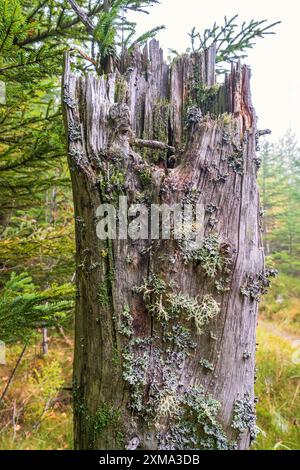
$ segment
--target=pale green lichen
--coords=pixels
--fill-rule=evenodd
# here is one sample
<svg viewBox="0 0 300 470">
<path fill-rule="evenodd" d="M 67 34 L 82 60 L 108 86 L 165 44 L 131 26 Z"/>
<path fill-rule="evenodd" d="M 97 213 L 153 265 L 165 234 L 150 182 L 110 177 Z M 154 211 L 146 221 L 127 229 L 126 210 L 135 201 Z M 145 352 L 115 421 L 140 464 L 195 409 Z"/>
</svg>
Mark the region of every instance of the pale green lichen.
<svg viewBox="0 0 300 470">
<path fill-rule="evenodd" d="M 169 314 L 163 303 L 163 296 L 165 292 L 166 288 L 166 283 L 160 278 L 153 273 L 151 273 L 141 286 L 132 288 L 134 292 L 142 294 L 147 309 L 149 313 L 154 314 L 161 320 L 168 321 L 169 319 Z"/>
<path fill-rule="evenodd" d="M 256 416 L 254 403 L 252 402 L 248 393 L 245 393 L 243 398 L 237 399 L 234 403 L 232 424 L 232 428 L 238 431 L 240 435 L 246 432 L 249 432 L 251 440 L 255 440 L 258 434 L 259 430 L 256 424 Z"/>
<path fill-rule="evenodd" d="M 204 369 L 212 371 L 214 370 L 214 366 L 211 362 L 204 358 L 202 358 L 199 362 L 199 363 Z"/>
<path fill-rule="evenodd" d="M 209 323 L 211 319 L 212 319 L 218 315 L 220 311 L 219 305 L 210 294 L 205 294 L 200 303 L 198 298 L 193 298 L 183 294 L 169 294 L 168 299 L 170 305 L 170 309 L 174 316 L 175 315 L 181 313 L 185 315 L 188 320 L 193 320 L 195 324 L 198 334 L 203 334 L 203 327 Z"/>
<path fill-rule="evenodd" d="M 118 331 L 120 334 L 129 338 L 133 335 L 133 318 L 130 312 L 129 306 L 127 305 L 126 305 L 123 310 L 120 317 L 117 328 L 118 328 Z"/>
<path fill-rule="evenodd" d="M 144 388 L 147 383 L 146 377 L 148 367 L 149 357 L 145 352 L 143 355 L 138 355 L 134 348 L 134 340 L 129 342 L 129 345 L 125 349 L 122 355 L 123 357 L 123 377 L 124 381 L 130 385 L 131 393 L 131 401 L 130 405 L 133 410 L 140 413 L 143 408 L 143 403 L 142 403 Z"/>
<path fill-rule="evenodd" d="M 202 386 L 190 387 L 181 395 L 178 395 L 176 400 L 180 402 L 180 410 L 174 418 L 167 431 L 159 432 L 157 436 L 159 444 L 158 450 L 178 450 L 193 449 L 202 450 L 206 449 L 227 450 L 235 448 L 236 444 L 229 441 L 218 419 L 218 415 L 221 407 L 220 403 L 212 397 L 204 393 L 204 389 Z"/>
<path fill-rule="evenodd" d="M 183 253 L 184 260 L 186 264 L 191 263 L 199 264 L 206 275 L 211 278 L 215 278 L 217 274 L 223 271 L 228 269 L 230 262 L 229 258 L 222 253 L 221 254 L 219 236 L 215 235 L 210 235 L 204 238 L 203 242 L 202 247 L 197 250 L 188 250 Z"/>
</svg>

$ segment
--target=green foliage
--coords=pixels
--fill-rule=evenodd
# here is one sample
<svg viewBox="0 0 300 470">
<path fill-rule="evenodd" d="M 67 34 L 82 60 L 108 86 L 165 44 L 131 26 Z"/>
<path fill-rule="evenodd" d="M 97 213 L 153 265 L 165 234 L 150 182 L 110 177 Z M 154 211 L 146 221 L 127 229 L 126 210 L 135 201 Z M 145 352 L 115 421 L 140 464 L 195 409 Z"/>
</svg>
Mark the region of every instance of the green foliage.
<svg viewBox="0 0 300 470">
<path fill-rule="evenodd" d="M 64 319 L 67 313 L 72 309 L 73 301 L 74 288 L 71 284 L 66 284 L 59 286 L 55 285 L 43 291 L 38 290 L 26 272 L 19 275 L 12 273 L 11 277 L 2 290 L 0 298 L 0 337 L 2 341 L 9 342 L 20 340 L 27 341 L 31 336 L 34 330 L 42 326 L 52 326 L 57 324 Z"/>
<path fill-rule="evenodd" d="M 73 351 L 72 344 L 72 338 L 68 336 L 69 344 L 60 338 L 58 334 L 53 332 L 51 339 L 51 345 L 47 356 L 42 357 L 38 354 L 39 350 L 36 344 L 29 344 L 5 399 L 1 404 L 0 435 L 0 449 L 40 450 L 72 448 L 72 410 L 70 393 L 62 389 L 62 385 L 68 386 L 71 380 Z M 0 386 L 2 391 L 11 368 L 16 362 L 23 347 L 21 344 L 7 344 L 6 351 L 7 365 L 0 367 Z M 14 423 L 12 423 L 12 413 L 14 413 Z"/>
<path fill-rule="evenodd" d="M 289 131 L 278 143 L 274 144 L 265 143 L 261 148 L 260 156 L 261 162 L 261 167 L 259 175 L 259 182 L 261 190 L 261 198 L 263 211 L 262 226 L 264 233 L 264 242 L 266 254 L 269 255 L 272 261 L 279 270 L 290 275 L 299 275 L 300 271 L 300 266 L 299 262 L 300 254 L 300 150 L 294 135 Z"/>
<path fill-rule="evenodd" d="M 261 431 L 258 436 L 254 449 L 263 450 L 282 450 L 299 449 L 300 437 L 300 431 L 298 417 L 300 415 L 299 386 L 300 369 L 299 354 L 299 344 L 294 346 L 291 340 L 292 338 L 274 323 L 273 325 L 262 321 L 258 329 L 258 335 L 257 339 L 259 344 L 257 356 L 258 373 L 256 387 L 256 394 L 259 398 L 257 406 L 257 424 Z"/>
<path fill-rule="evenodd" d="M 60 283 L 67 278 L 71 279 L 74 271 L 74 243 L 70 180 L 67 165 L 65 139 L 60 101 L 60 78 L 62 74 L 62 53 L 72 46 L 76 69 L 83 71 L 93 68 L 100 73 L 106 72 L 105 67 L 109 65 L 109 57 L 114 54 L 115 66 L 122 66 L 118 62 L 120 51 L 136 43 L 143 42 L 156 33 L 158 28 L 141 38 L 134 39 L 135 23 L 128 21 L 126 17 L 128 12 L 143 12 L 157 1 L 143 0 L 80 1 L 80 6 L 95 27 L 94 31 L 88 30 L 68 1 L 50 0 L 46 2 L 38 0 L 0 0 L 0 80 L 6 84 L 6 104 L 0 106 L 0 234 L 1 238 L 0 253 L 0 280 L 7 281 L 7 274 L 13 270 L 20 272 L 27 270 L 34 276 L 35 281 L 44 284 L 55 281 Z M 111 182 L 112 186 L 120 185 L 120 179 Z"/>
<path fill-rule="evenodd" d="M 263 318 L 269 321 L 273 321 L 282 328 L 293 333 L 300 333 L 300 285 L 299 278 L 284 274 L 283 272 L 280 272 L 278 277 L 272 281 L 272 287 L 261 303 L 260 308 L 260 312 Z"/>
<path fill-rule="evenodd" d="M 51 404 L 52 400 L 56 397 L 58 392 L 62 386 L 64 382 L 61 366 L 58 361 L 54 360 L 54 361 L 47 363 L 40 369 L 34 369 L 33 374 L 30 378 L 30 382 L 37 395 L 39 394 L 39 399 L 34 401 L 31 405 L 31 409 L 32 413 L 36 415 L 38 419 L 48 410 Z"/>
<path fill-rule="evenodd" d="M 136 23 L 127 19 L 126 14 L 127 10 L 145 12 L 144 8 L 151 6 L 158 2 L 155 0 L 116 0 L 110 2 L 110 7 L 101 11 L 97 19 L 97 24 L 94 31 L 93 36 L 99 47 L 99 54 L 98 59 L 100 64 L 99 71 L 104 72 L 108 71 L 108 63 L 110 59 L 116 64 L 118 58 L 121 52 L 127 49 L 130 51 L 137 45 L 142 45 L 155 36 L 164 26 L 156 27 L 149 31 L 134 39 L 136 28 Z"/>
<path fill-rule="evenodd" d="M 22 10 L 19 0 L 2 0 L 0 3 L 0 51 L 3 56 L 11 53 L 11 49 L 14 48 L 14 43 L 21 40 L 25 37 L 26 33 L 25 27 L 25 17 Z"/>
<path fill-rule="evenodd" d="M 265 20 L 252 20 L 248 23 L 244 22 L 240 28 L 237 22 L 238 14 L 228 19 L 225 16 L 223 25 L 217 25 L 215 22 L 212 27 L 205 29 L 202 33 L 197 31 L 195 26 L 189 35 L 191 39 L 191 48 L 193 52 L 202 52 L 210 46 L 215 45 L 216 49 L 216 62 L 222 64 L 247 57 L 247 50 L 252 48 L 255 44 L 256 39 L 264 37 L 271 34 L 276 34 L 272 29 L 282 22 L 278 21 L 270 24 Z M 220 67 L 218 72 L 223 72 L 224 68 Z"/>
</svg>

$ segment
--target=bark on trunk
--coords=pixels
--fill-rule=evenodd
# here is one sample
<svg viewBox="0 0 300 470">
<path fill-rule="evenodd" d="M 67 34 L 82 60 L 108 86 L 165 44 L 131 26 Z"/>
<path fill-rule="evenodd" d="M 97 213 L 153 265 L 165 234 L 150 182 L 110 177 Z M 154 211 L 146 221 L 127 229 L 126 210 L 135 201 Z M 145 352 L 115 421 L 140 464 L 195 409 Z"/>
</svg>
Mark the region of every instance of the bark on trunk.
<svg viewBox="0 0 300 470">
<path fill-rule="evenodd" d="M 165 62 L 157 40 L 152 40 L 149 46 L 123 59 L 125 71 L 100 77 L 75 75 L 71 72 L 70 57 L 66 53 L 63 86 L 63 101 L 68 139 L 69 162 L 75 205 L 77 285 L 74 385 L 75 449 L 211 449 L 247 448 L 256 434 L 254 400 L 255 344 L 258 299 L 268 283 L 260 234 L 260 211 L 256 175 L 256 119 L 250 96 L 250 68 L 235 64 L 222 85 L 215 84 L 215 51 L 212 47 L 202 55 L 183 56 L 170 65 Z M 117 204 L 119 195 L 128 196 L 128 204 L 164 204 L 199 202 L 205 205 L 205 235 L 203 247 L 193 253 L 185 251 L 185 246 L 173 240 L 100 240 L 96 233 L 98 205 L 105 203 Z"/>
</svg>

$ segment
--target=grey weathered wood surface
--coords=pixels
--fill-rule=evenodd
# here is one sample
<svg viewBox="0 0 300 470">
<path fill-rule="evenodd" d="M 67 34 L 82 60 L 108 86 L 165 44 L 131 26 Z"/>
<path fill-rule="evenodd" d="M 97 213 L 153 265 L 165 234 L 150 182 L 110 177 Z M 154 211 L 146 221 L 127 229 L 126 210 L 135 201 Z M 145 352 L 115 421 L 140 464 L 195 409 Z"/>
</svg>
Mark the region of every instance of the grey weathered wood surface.
<svg viewBox="0 0 300 470">
<path fill-rule="evenodd" d="M 250 95 L 250 69 L 236 63 L 210 103 L 211 115 L 207 115 L 189 131 L 185 121 L 187 103 L 195 101 L 195 85 L 215 86 L 215 50 L 211 48 L 202 55 L 183 56 L 171 65 L 167 64 L 157 41 L 153 40 L 142 52 L 135 50 L 133 56 L 125 58 L 124 74 L 114 73 L 107 76 L 79 76 L 71 72 L 70 57 L 66 55 L 63 83 L 63 99 L 68 136 L 69 163 L 72 180 L 75 206 L 77 282 L 75 364 L 74 378 L 75 398 L 75 444 L 77 448 L 120 448 L 113 422 L 91 440 L 84 408 L 91 417 L 106 403 L 120 411 L 125 445 L 136 439 L 142 449 L 158 448 L 157 430 L 167 428 L 167 423 L 146 423 L 144 417 L 130 410 L 130 387 L 122 378 L 122 351 L 127 342 L 117 329 L 125 305 L 129 306 L 133 319 L 134 336 L 143 338 L 160 336 L 162 327 L 159 321 L 148 313 L 141 295 L 133 294 L 132 287 L 141 285 L 150 272 L 156 273 L 176 292 L 200 298 L 210 293 L 221 305 L 221 311 L 201 336 L 193 330 L 193 338 L 197 343 L 196 351 L 184 360 L 178 379 L 178 395 L 183 388 L 201 384 L 207 393 L 222 403 L 219 418 L 229 437 L 237 435 L 231 426 L 234 401 L 248 393 L 253 401 L 257 312 L 257 302 L 241 295 L 240 290 L 249 276 L 254 277 L 264 269 L 264 254 L 260 236 L 259 199 L 256 178 L 255 150 L 256 140 L 256 118 Z M 192 193 L 197 195 L 197 202 L 218 207 L 213 227 L 207 213 L 205 223 L 205 236 L 218 232 L 221 246 L 231 258 L 230 291 L 222 293 L 217 292 L 213 281 L 205 276 L 201 267 L 183 263 L 182 256 L 175 242 L 154 241 L 151 248 L 148 241 L 113 241 L 109 244 L 97 238 L 95 212 L 98 206 L 108 200 L 98 178 L 108 174 L 115 161 L 126 177 L 121 190 L 133 203 L 146 192 L 139 176 L 141 168 L 151 171 L 151 204 L 180 202 Z M 146 161 L 138 153 L 139 149 L 132 146 L 132 139 L 162 141 L 165 135 L 164 143 L 176 149 L 176 165 L 168 169 L 166 150 L 161 150 L 159 159 L 154 163 L 156 149 L 150 149 Z M 156 381 L 157 387 L 164 387 L 153 350 L 166 347 L 160 339 L 155 339 L 155 346 L 144 347 L 148 360 L 146 384 L 144 388 L 144 403 L 148 401 L 150 385 Z M 243 171 L 235 171 L 228 158 L 239 149 Z M 249 444 L 249 431 L 240 436 L 239 448 L 247 448 Z M 214 367 L 213 372 L 206 371 L 198 362 L 205 357 Z M 110 300 L 99 302 L 100 286 L 104 286 Z M 248 361 L 243 358 L 245 349 L 252 354 Z M 160 118 L 160 129 L 155 125 Z M 218 340 L 212 340 L 211 331 Z"/>
</svg>

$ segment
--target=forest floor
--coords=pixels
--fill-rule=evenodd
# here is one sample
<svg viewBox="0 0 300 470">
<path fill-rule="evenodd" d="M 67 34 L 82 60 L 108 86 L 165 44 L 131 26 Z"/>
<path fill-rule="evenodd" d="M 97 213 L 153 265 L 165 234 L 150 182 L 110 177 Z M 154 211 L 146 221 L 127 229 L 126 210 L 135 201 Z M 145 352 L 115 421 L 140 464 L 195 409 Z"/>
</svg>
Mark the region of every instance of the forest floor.
<svg viewBox="0 0 300 470">
<path fill-rule="evenodd" d="M 42 356 L 40 350 L 40 335 L 36 336 L 36 341 L 27 349 L 6 397 L 0 408 L 0 449 L 72 449 L 72 406 L 71 389 L 73 352 L 71 335 L 64 336 L 54 330 L 49 333 L 50 339 L 48 356 Z M 284 329 L 281 322 L 270 320 L 263 312 L 258 329 L 257 371 L 256 394 L 260 398 L 257 406 L 258 424 L 261 432 L 253 449 L 279 450 L 300 449 L 300 402 L 299 398 L 300 382 L 300 335 L 298 327 L 294 330 L 289 323 L 288 329 Z M 7 365 L 0 366 L 0 393 L 4 389 L 12 369 L 22 349 L 22 344 L 7 348 Z"/>
</svg>

